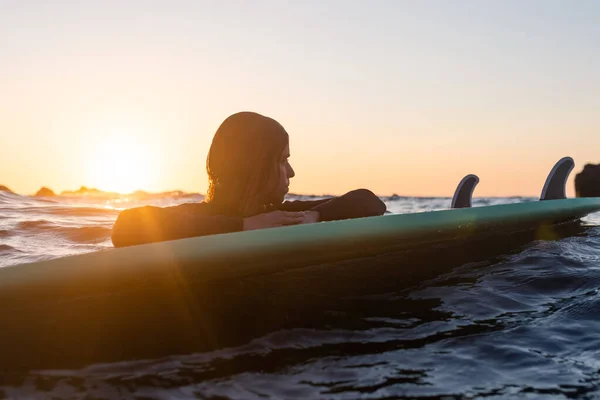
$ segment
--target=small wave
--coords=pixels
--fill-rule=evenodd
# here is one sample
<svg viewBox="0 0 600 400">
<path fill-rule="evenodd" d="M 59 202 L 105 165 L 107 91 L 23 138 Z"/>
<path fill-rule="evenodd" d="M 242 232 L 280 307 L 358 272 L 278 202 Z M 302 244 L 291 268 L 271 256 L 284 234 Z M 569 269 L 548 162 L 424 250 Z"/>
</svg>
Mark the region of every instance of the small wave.
<svg viewBox="0 0 600 400">
<path fill-rule="evenodd" d="M 19 252 L 21 251 L 11 246 L 4 244 L 0 244 L 0 254 L 7 252 Z"/>
<path fill-rule="evenodd" d="M 36 202 L 43 203 L 49 203 L 56 204 L 57 202 L 57 201 L 47 198 L 40 197 L 28 196 L 28 198 Z"/>
<path fill-rule="evenodd" d="M 44 220 L 32 220 L 30 221 L 23 221 L 18 223 L 16 227 L 19 230 L 23 230 L 27 231 L 34 230 L 45 231 L 52 230 L 56 228 L 55 224 L 51 223 L 50 221 Z"/>
<path fill-rule="evenodd" d="M 106 240 L 110 238 L 112 230 L 111 228 L 96 226 L 91 227 L 63 228 L 60 229 L 60 233 L 66 237 L 70 240 L 74 242 L 81 243 L 94 243 Z"/>
<path fill-rule="evenodd" d="M 11 203 L 20 199 L 23 199 L 23 196 L 10 192 L 2 191 L 0 191 L 0 204 L 7 203 Z"/>
<path fill-rule="evenodd" d="M 71 216 L 76 216 L 80 217 L 87 216 L 95 216 L 100 215 L 105 216 L 109 216 L 118 214 L 120 212 L 117 210 L 104 208 L 84 207 L 49 207 L 43 211 L 54 215 Z"/>
<path fill-rule="evenodd" d="M 26 231 L 37 233 L 42 232 L 50 232 L 76 243 L 94 243 L 106 240 L 110 237 L 112 229 L 110 227 L 102 226 L 90 226 L 70 227 L 58 225 L 46 220 L 35 220 L 31 221 L 23 221 L 17 224 L 17 230 Z"/>
<path fill-rule="evenodd" d="M 23 206 L 16 208 L 11 208 L 6 211 L 25 213 L 31 214 L 32 213 L 48 214 L 56 216 L 79 217 L 90 217 L 101 216 L 112 217 L 118 215 L 119 210 L 106 208 L 88 207 L 81 207 L 75 206 L 71 207 L 67 206 L 58 206 L 36 205 L 34 206 Z"/>
</svg>

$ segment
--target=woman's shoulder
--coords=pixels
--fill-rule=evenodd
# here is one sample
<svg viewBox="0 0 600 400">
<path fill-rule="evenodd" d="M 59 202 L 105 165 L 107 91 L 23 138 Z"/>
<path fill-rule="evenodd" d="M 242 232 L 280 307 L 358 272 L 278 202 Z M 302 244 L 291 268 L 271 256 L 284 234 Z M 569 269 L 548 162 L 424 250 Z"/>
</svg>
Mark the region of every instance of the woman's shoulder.
<svg viewBox="0 0 600 400">
<path fill-rule="evenodd" d="M 208 202 L 203 201 L 201 202 L 197 202 L 183 203 L 175 206 L 167 207 L 169 209 L 173 212 L 187 212 L 191 213 L 198 214 L 212 215 L 216 213 L 216 208 L 212 204 Z"/>
<path fill-rule="evenodd" d="M 210 215 L 213 208 L 209 203 L 202 201 L 203 202 L 188 203 L 184 203 L 177 205 L 163 207 L 151 205 L 140 206 L 124 210 L 120 213 L 125 215 L 128 214 L 168 214 L 189 213 Z"/>
</svg>

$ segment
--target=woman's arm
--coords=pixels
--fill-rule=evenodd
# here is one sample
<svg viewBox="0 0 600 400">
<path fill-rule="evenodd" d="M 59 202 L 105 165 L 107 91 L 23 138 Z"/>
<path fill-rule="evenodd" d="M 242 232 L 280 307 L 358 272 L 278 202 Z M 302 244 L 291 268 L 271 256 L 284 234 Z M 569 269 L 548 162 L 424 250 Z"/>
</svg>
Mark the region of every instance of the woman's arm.
<svg viewBox="0 0 600 400">
<path fill-rule="evenodd" d="M 166 208 L 147 206 L 135 208 L 122 211 L 115 222 L 112 233 L 112 242 L 115 247 L 129 246 L 162 241 L 240 231 L 244 228 L 242 218 L 221 216 L 209 216 L 201 214 L 203 204 L 190 203 Z"/>
<path fill-rule="evenodd" d="M 357 189 L 342 196 L 320 200 L 308 201 L 297 201 L 285 202 L 281 205 L 280 210 L 287 211 L 317 211 L 319 214 L 318 221 L 330 221 L 383 215 L 386 210 L 386 205 L 377 196 L 367 189 Z"/>
<path fill-rule="evenodd" d="M 236 232 L 245 230 L 297 224 L 298 216 L 292 212 L 311 211 L 311 213 L 305 213 L 305 222 L 329 221 L 373 216 L 385 214 L 386 206 L 376 195 L 365 189 L 358 189 L 339 197 L 310 201 L 300 201 L 284 202 L 278 210 L 289 213 L 273 213 L 261 215 L 253 219 L 261 218 L 254 224 L 258 227 L 246 226 L 242 217 L 214 216 L 203 215 L 205 203 L 188 203 L 177 206 L 163 208 L 151 206 L 138 207 L 122 211 L 115 222 L 112 233 L 112 242 L 115 247 L 120 247 L 200 236 Z"/>
</svg>

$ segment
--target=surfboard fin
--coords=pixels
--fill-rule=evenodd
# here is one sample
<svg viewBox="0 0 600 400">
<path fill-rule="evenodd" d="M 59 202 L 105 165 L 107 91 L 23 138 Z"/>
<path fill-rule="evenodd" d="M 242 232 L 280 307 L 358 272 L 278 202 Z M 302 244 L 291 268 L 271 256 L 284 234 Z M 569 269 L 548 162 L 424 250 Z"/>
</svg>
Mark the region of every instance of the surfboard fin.
<svg viewBox="0 0 600 400">
<path fill-rule="evenodd" d="M 541 201 L 546 200 L 566 199 L 566 186 L 568 178 L 575 165 L 574 160 L 570 157 L 564 157 L 557 162 L 552 169 L 549 174 L 544 185 L 540 198 Z"/>
<path fill-rule="evenodd" d="M 451 204 L 451 208 L 470 208 L 472 204 L 472 195 L 476 186 L 479 182 L 479 178 L 475 175 L 471 174 L 464 177 L 458 185 L 455 191 Z"/>
</svg>

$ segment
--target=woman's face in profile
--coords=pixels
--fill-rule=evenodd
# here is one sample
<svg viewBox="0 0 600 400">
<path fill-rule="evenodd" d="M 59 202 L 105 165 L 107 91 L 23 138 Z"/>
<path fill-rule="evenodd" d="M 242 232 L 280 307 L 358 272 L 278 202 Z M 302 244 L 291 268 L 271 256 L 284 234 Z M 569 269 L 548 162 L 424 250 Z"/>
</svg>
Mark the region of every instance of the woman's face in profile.
<svg viewBox="0 0 600 400">
<path fill-rule="evenodd" d="M 273 177 L 278 181 L 272 185 L 277 187 L 273 191 L 273 196 L 271 200 L 274 204 L 278 204 L 283 202 L 285 196 L 289 190 L 290 178 L 294 177 L 295 173 L 292 167 L 289 162 L 290 152 L 289 143 L 282 152 L 278 161 L 277 168 L 277 174 Z"/>
</svg>

